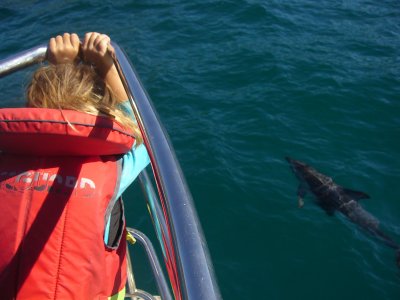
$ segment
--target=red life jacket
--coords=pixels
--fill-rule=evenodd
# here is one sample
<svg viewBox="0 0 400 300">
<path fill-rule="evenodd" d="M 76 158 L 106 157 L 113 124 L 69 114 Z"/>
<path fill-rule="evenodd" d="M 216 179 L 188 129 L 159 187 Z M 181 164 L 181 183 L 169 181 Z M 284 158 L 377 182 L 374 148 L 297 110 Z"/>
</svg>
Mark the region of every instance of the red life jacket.
<svg viewBox="0 0 400 300">
<path fill-rule="evenodd" d="M 115 198 L 121 166 L 118 155 L 127 152 L 133 145 L 134 139 L 131 133 L 127 133 L 117 124 L 106 118 L 65 110 L 21 108 L 22 109 L 0 109 L 0 283 L 0 299 L 106 299 L 124 289 L 126 280 L 126 247 L 125 238 L 121 238 L 120 243 L 109 247 L 104 243 L 104 231 L 114 204 L 119 202 Z M 126 231 L 122 224 L 121 235 Z"/>
</svg>

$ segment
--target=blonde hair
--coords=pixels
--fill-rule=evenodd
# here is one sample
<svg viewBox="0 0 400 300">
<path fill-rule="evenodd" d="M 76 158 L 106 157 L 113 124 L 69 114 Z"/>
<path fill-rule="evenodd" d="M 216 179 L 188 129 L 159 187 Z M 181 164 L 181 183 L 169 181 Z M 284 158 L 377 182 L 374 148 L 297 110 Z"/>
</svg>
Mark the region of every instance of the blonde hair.
<svg viewBox="0 0 400 300">
<path fill-rule="evenodd" d="M 122 111 L 120 106 L 112 91 L 98 75 L 92 66 L 84 64 L 59 64 L 40 67 L 36 70 L 30 83 L 27 88 L 27 107 L 35 107 L 65 109 L 74 110 L 95 115 L 103 115 L 115 120 L 124 127 L 133 131 L 137 144 L 142 143 L 142 137 L 138 126 L 133 119 Z"/>
</svg>

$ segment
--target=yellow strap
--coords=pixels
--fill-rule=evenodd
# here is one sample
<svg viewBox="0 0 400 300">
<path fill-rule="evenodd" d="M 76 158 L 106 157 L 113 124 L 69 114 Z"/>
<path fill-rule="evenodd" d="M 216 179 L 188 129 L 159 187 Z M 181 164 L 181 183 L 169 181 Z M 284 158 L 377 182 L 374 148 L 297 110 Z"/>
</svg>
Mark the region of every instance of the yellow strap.
<svg viewBox="0 0 400 300">
<path fill-rule="evenodd" d="M 123 300 L 125 297 L 126 290 L 124 286 L 124 288 L 116 294 L 110 297 L 108 297 L 108 300 Z"/>
<path fill-rule="evenodd" d="M 126 238 L 129 243 L 133 245 L 134 244 L 136 243 L 136 240 L 131 233 L 127 232 L 127 234 Z"/>
</svg>

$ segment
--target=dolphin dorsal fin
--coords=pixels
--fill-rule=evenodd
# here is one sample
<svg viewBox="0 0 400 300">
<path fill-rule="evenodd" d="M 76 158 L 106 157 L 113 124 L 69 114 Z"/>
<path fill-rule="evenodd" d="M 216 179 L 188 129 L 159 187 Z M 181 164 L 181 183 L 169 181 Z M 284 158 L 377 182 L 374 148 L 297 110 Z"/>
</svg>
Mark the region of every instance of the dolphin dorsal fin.
<svg viewBox="0 0 400 300">
<path fill-rule="evenodd" d="M 345 188 L 343 188 L 343 191 L 350 196 L 350 197 L 356 199 L 354 200 L 368 199 L 371 197 L 367 194 L 363 192 L 353 190 Z"/>
</svg>

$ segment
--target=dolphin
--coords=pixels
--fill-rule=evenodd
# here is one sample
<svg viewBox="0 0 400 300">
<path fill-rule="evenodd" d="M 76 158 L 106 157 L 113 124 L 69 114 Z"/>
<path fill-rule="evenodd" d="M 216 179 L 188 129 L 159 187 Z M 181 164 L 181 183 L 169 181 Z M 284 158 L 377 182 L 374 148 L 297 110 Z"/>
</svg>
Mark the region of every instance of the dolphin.
<svg viewBox="0 0 400 300">
<path fill-rule="evenodd" d="M 300 182 L 297 192 L 299 208 L 304 205 L 303 199 L 309 191 L 315 196 L 317 204 L 329 215 L 333 215 L 337 211 L 344 215 L 348 219 L 375 237 L 382 241 L 388 246 L 396 250 L 397 255 L 396 260 L 398 267 L 400 267 L 400 245 L 396 243 L 393 239 L 380 230 L 379 225 L 379 221 L 371 214 L 362 208 L 358 200 L 370 198 L 366 193 L 345 188 L 335 183 L 333 179 L 320 173 L 310 166 L 300 161 L 287 157 L 286 158 L 293 172 Z"/>
</svg>

